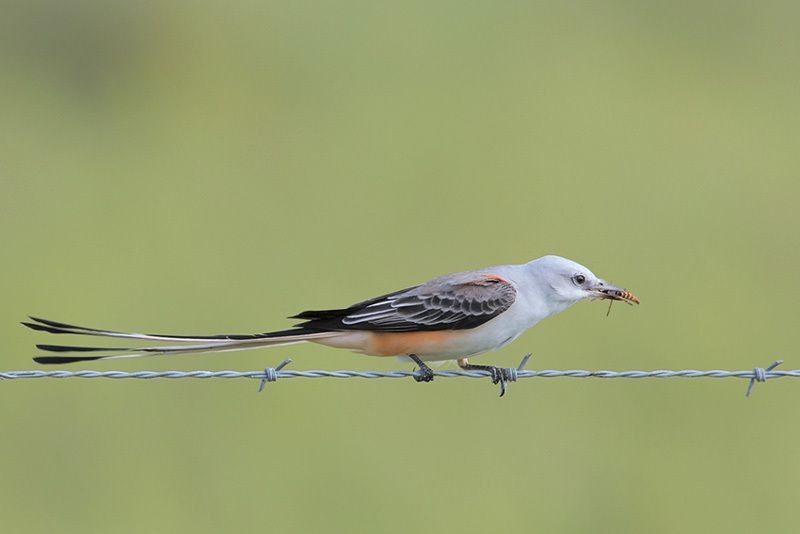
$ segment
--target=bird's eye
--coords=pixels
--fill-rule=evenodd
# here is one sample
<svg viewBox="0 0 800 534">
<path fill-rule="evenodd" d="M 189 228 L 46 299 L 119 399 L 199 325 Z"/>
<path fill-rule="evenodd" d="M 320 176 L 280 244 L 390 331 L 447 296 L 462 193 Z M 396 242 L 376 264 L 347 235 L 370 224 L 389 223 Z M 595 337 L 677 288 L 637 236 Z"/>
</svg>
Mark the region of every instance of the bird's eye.
<svg viewBox="0 0 800 534">
<path fill-rule="evenodd" d="M 583 274 L 578 274 L 573 277 L 574 282 L 578 285 L 582 285 L 586 282 L 586 278 Z"/>
</svg>

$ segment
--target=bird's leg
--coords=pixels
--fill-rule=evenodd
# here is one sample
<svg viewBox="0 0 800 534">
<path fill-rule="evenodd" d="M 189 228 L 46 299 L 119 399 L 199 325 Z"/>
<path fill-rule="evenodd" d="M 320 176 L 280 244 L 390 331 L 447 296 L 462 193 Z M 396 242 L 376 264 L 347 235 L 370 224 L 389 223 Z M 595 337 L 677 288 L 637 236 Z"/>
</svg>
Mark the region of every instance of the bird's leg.
<svg viewBox="0 0 800 534">
<path fill-rule="evenodd" d="M 500 397 L 504 396 L 506 389 L 506 384 L 509 380 L 513 380 L 511 374 L 511 370 L 494 366 L 473 364 L 469 363 L 468 358 L 461 358 L 457 360 L 459 367 L 465 370 L 478 370 L 489 371 L 493 384 L 500 384 Z"/>
<path fill-rule="evenodd" d="M 419 368 L 419 373 L 413 375 L 415 381 L 420 382 L 428 382 L 432 381 L 434 377 L 433 372 L 430 367 L 425 364 L 417 355 L 413 354 L 408 354 L 408 357 L 414 361 Z"/>
</svg>

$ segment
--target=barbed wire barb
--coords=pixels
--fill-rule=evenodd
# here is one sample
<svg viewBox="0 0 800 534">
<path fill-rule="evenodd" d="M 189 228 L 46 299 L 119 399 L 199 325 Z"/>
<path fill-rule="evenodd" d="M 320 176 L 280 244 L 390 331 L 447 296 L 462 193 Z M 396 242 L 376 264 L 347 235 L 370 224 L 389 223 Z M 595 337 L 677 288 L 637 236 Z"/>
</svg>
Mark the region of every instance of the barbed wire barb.
<svg viewBox="0 0 800 534">
<path fill-rule="evenodd" d="M 754 386 L 755 382 L 766 382 L 767 378 L 767 373 L 773 370 L 779 365 L 783 363 L 783 360 L 777 360 L 767 367 L 766 370 L 763 368 L 757 367 L 753 369 L 753 376 L 750 380 L 746 392 L 746 397 L 750 397 Z"/>
<path fill-rule="evenodd" d="M 264 368 L 264 376 L 260 382 L 258 392 L 261 393 L 264 389 L 267 382 L 276 382 L 278 377 L 278 372 L 293 361 L 290 357 L 285 360 L 275 368 Z"/>
</svg>

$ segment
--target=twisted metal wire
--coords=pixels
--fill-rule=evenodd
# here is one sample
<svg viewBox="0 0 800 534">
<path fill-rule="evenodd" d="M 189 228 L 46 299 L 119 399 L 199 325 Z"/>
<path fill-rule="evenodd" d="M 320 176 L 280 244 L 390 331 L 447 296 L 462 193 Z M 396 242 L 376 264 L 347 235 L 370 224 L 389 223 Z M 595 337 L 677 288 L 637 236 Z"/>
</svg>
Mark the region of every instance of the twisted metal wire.
<svg viewBox="0 0 800 534">
<path fill-rule="evenodd" d="M 226 370 L 218 371 L 199 370 L 187 371 L 135 371 L 131 372 L 115 370 L 104 371 L 88 370 L 71 371 L 63 370 L 44 371 L 34 370 L 0 372 L 0 380 L 10 380 L 44 378 L 58 378 L 167 379 L 227 379 L 246 378 L 260 380 L 259 392 L 269 382 L 291 378 L 363 378 L 367 379 L 386 378 L 413 378 L 419 376 L 417 371 L 402 370 L 386 371 L 320 370 L 288 370 L 282 369 L 292 361 L 288 359 L 275 367 L 268 367 L 263 370 L 241 371 Z M 800 369 L 786 371 L 774 370 L 783 360 L 778 360 L 765 369 L 760 367 L 749 370 L 730 371 L 726 370 L 654 370 L 650 371 L 634 370 L 621 371 L 601 370 L 533 370 L 523 369 L 531 355 L 526 355 L 518 367 L 508 369 L 509 383 L 524 378 L 626 378 L 630 379 L 647 378 L 741 378 L 749 380 L 746 396 L 750 396 L 755 383 L 782 377 L 800 378 Z M 484 378 L 492 376 L 490 372 L 482 370 L 437 370 L 433 375 L 443 378 Z"/>
</svg>

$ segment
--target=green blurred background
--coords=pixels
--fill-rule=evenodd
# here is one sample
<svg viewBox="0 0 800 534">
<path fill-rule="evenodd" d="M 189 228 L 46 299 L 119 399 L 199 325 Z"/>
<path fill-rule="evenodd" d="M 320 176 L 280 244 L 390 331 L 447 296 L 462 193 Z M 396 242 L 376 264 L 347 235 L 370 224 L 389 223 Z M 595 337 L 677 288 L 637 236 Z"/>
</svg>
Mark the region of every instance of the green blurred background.
<svg viewBox="0 0 800 534">
<path fill-rule="evenodd" d="M 3 2 L 0 26 L 0 195 L 3 370 L 35 369 L 33 344 L 48 339 L 17 325 L 27 313 L 106 328 L 198 333 L 249 332 L 286 327 L 286 316 L 304 309 L 342 305 L 452 271 L 526 261 L 548 253 L 566 255 L 641 296 L 638 309 L 585 302 L 535 328 L 510 346 L 479 361 L 513 366 L 525 352 L 534 352 L 531 369 L 750 369 L 785 357 L 784 369 L 798 368 L 798 168 L 800 164 L 800 9 L 796 3 L 662 2 L 98 2 Z M 21 381 L 1 383 L 0 514 L 6 532 L 410 532 L 793 532 L 797 527 L 800 384 L 785 378 L 762 385 L 746 401 L 744 380 L 539 380 L 514 383 L 503 400 L 486 380 L 281 381 L 259 396 L 252 381 Z M 260 369 L 292 356 L 294 369 L 396 369 L 406 364 L 309 345 L 240 353 L 102 362 L 69 369 Z"/>
</svg>

